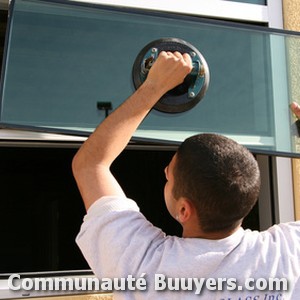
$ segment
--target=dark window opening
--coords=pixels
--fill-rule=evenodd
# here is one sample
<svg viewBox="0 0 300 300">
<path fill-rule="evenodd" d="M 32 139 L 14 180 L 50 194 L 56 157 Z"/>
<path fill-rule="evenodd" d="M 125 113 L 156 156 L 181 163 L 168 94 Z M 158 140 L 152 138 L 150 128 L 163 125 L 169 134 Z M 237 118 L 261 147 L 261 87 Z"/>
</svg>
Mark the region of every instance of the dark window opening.
<svg viewBox="0 0 300 300">
<path fill-rule="evenodd" d="M 79 230 L 85 211 L 81 198 L 71 171 L 71 161 L 77 149 L 64 148 L 42 148 L 0 147 L 0 183 L 1 197 L 0 208 L 1 212 L 0 233 L 2 244 L 0 248 L 0 273 L 49 271 L 82 270 L 89 268 L 75 243 L 75 238 Z M 163 188 L 165 183 L 164 170 L 174 153 L 173 151 L 141 150 L 125 150 L 113 165 L 113 171 L 123 187 L 128 197 L 135 199 L 146 217 L 155 225 L 161 228 L 168 234 L 181 236 L 181 228 L 168 214 L 163 198 Z M 257 205 L 245 221 L 245 226 L 254 229 L 259 229 L 258 212 Z"/>
</svg>

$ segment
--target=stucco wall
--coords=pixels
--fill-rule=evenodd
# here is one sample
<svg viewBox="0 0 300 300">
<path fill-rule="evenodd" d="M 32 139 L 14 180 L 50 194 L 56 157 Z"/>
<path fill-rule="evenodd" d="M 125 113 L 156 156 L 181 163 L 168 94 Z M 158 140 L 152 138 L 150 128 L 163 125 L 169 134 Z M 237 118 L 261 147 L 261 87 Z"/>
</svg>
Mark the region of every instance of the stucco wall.
<svg viewBox="0 0 300 300">
<path fill-rule="evenodd" d="M 289 62 L 290 89 L 290 101 L 296 101 L 300 104 L 300 43 L 300 39 L 294 39 L 288 41 L 287 49 Z M 300 32 L 300 0 L 282 0 L 283 10 L 284 28 L 288 30 L 296 31 Z M 300 220 L 300 159 L 293 159 L 292 162 L 293 167 L 294 187 L 295 209 L 295 216 L 297 220 Z M 297 142 L 297 147 L 300 147 L 298 140 Z"/>
</svg>

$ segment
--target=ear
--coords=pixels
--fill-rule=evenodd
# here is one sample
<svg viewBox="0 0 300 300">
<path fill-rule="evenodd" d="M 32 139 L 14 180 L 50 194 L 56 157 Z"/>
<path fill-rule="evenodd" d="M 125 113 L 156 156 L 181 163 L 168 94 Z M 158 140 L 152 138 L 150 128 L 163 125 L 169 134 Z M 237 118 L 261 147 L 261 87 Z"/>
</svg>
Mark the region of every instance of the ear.
<svg viewBox="0 0 300 300">
<path fill-rule="evenodd" d="M 182 224 L 188 222 L 195 213 L 196 211 L 194 206 L 192 202 L 186 198 L 180 198 L 178 208 L 177 220 Z"/>
</svg>

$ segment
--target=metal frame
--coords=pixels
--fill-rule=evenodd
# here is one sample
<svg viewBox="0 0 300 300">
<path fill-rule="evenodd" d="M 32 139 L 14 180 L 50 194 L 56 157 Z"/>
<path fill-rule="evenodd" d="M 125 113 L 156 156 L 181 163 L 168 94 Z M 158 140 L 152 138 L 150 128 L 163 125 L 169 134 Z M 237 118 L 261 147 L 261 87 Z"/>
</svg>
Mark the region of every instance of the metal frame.
<svg viewBox="0 0 300 300">
<path fill-rule="evenodd" d="M 268 23 L 269 18 L 268 15 L 268 7 L 264 5 L 251 4 L 219 0 L 200 0 L 196 1 L 190 0 L 183 1 L 177 0 L 164 0 L 166 1 L 154 0 L 149 1 L 147 0 L 70 0 L 76 2 L 84 2 L 98 4 L 106 4 L 125 7 L 137 8 L 167 12 L 184 14 L 187 15 L 193 15 L 213 18 L 235 20 L 260 23 Z"/>
<path fill-rule="evenodd" d="M 273 184 L 272 188 L 273 192 L 274 210 L 274 223 L 293 221 L 295 220 L 294 205 L 293 185 L 292 170 L 292 164 L 290 158 L 277 157 L 273 157 L 271 162 L 273 169 L 271 175 Z M 283 29 L 283 24 L 282 0 L 269 0 L 268 3 L 269 27 Z"/>
<path fill-rule="evenodd" d="M 273 181 L 274 203 L 275 223 L 279 223 L 293 221 L 295 220 L 294 203 L 293 187 L 292 168 L 291 158 L 276 157 L 272 157 L 272 167 L 273 165 L 272 174 Z"/>
<path fill-rule="evenodd" d="M 283 29 L 283 13 L 282 0 L 268 0 L 267 11 L 268 9 L 268 26 L 272 28 L 276 28 Z"/>
<path fill-rule="evenodd" d="M 260 193 L 258 201 L 259 211 L 259 226 L 260 230 L 265 230 L 274 224 L 274 209 L 272 203 L 273 203 L 272 198 L 273 198 L 272 191 L 272 181 L 270 175 L 270 160 L 268 156 L 261 155 L 257 155 L 256 157 L 258 164 L 260 168 L 261 176 L 261 186 Z"/>
<path fill-rule="evenodd" d="M 295 220 L 292 170 L 291 158 L 273 157 L 269 159 L 266 157 L 261 157 L 258 161 L 262 171 L 262 183 L 263 185 L 261 195 L 262 200 L 259 203 L 261 208 L 260 213 L 260 217 L 261 229 L 265 229 L 269 226 L 275 223 L 293 221 Z M 272 28 L 283 29 L 282 0 L 268 0 L 268 25 Z M 279 94 L 287 91 L 277 91 Z M 286 68 L 283 64 L 282 68 Z M 272 217 L 270 214 L 272 212 Z"/>
</svg>

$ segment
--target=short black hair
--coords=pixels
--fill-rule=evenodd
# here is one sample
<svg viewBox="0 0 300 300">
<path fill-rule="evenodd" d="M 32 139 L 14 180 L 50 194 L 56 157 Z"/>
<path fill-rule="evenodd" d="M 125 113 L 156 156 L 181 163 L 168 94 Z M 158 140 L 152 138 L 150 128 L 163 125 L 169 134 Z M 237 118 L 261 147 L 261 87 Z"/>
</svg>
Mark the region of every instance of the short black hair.
<svg viewBox="0 0 300 300">
<path fill-rule="evenodd" d="M 215 134 L 200 134 L 191 137 L 185 140 L 178 149 L 176 155 L 176 162 L 174 168 L 174 183 L 173 194 L 176 200 L 180 197 L 185 197 L 191 201 L 196 208 L 201 229 L 206 232 L 228 231 L 237 227 L 252 208 L 257 201 L 260 188 L 260 174 L 258 164 L 251 152 L 241 145 L 231 139 L 221 135 Z"/>
</svg>

